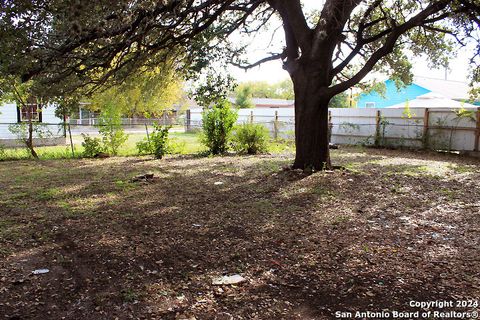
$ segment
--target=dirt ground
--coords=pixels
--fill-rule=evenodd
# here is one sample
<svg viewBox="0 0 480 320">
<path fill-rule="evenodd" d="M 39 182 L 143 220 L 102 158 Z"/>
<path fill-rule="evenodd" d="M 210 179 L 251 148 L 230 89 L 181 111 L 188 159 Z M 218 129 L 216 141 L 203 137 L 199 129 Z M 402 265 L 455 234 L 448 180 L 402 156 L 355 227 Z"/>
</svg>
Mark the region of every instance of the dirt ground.
<svg viewBox="0 0 480 320">
<path fill-rule="evenodd" d="M 418 152 L 349 148 L 333 151 L 333 161 L 347 169 L 309 175 L 284 169 L 292 160 L 292 154 L 249 157 L 217 157 L 213 158 L 173 157 L 162 160 L 129 157 L 98 160 L 13 161 L 0 163 L 0 319 L 335 319 L 336 313 L 362 311 L 419 311 L 419 307 L 408 306 L 413 301 L 480 299 L 480 160 L 451 155 Z M 211 285 L 215 277 L 240 274 L 246 281 L 236 285 Z M 151 172 L 156 177 L 151 181 L 131 182 L 132 177 Z M 472 311 L 479 309 L 470 305 L 451 310 Z M 33 275 L 36 269 L 48 269 L 48 273 Z"/>
</svg>

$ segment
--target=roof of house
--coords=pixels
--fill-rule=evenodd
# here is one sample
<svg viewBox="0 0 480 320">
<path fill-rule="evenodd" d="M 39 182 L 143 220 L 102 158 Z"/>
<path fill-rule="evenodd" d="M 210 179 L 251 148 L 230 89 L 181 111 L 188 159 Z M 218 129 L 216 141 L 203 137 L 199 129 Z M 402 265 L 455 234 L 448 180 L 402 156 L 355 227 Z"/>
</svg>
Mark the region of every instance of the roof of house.
<svg viewBox="0 0 480 320">
<path fill-rule="evenodd" d="M 273 107 L 290 107 L 294 105 L 294 100 L 275 99 L 263 98 L 252 98 L 252 102 L 258 107 L 260 106 Z"/>
<path fill-rule="evenodd" d="M 275 99 L 263 98 L 252 98 L 252 102 L 255 106 L 255 107 L 278 108 L 294 107 L 294 100 Z M 192 99 L 188 99 L 186 103 L 186 104 L 190 109 L 197 108 L 202 108 Z M 231 97 L 227 98 L 231 103 L 235 103 L 235 98 Z"/>
<path fill-rule="evenodd" d="M 385 80 L 386 90 L 385 95 L 381 95 L 375 91 L 371 92 L 362 93 L 359 95 L 357 103 L 360 108 L 366 107 L 368 102 L 375 103 L 375 107 L 379 108 L 404 105 L 406 101 L 412 101 L 420 97 L 429 93 L 441 95 L 443 100 L 455 100 L 460 101 L 469 100 L 469 93 L 470 89 L 469 85 L 465 82 L 415 76 L 412 83 L 402 88 L 397 88 L 395 84 L 392 80 Z M 423 101 L 424 97 L 419 102 Z"/>
<path fill-rule="evenodd" d="M 251 98 L 252 102 L 255 106 L 256 107 L 278 108 L 287 107 L 293 107 L 294 105 L 294 100 L 277 99 L 265 98 Z M 235 98 L 231 97 L 229 99 L 230 102 L 235 103 Z"/>
<path fill-rule="evenodd" d="M 448 80 L 431 78 L 425 77 L 414 77 L 413 83 L 418 85 L 433 92 L 441 93 L 444 96 L 450 99 L 461 100 L 469 100 L 469 93 L 470 89 L 469 85 L 465 82 Z"/>
<path fill-rule="evenodd" d="M 413 100 L 417 97 L 424 94 L 431 92 L 431 91 L 415 83 L 412 84 L 405 87 L 398 88 L 393 80 L 385 80 L 385 91 L 383 95 L 375 91 L 361 93 L 358 98 L 357 103 L 358 107 L 361 108 L 367 107 L 367 103 L 374 103 L 376 108 L 382 108 L 403 103 L 409 100 Z"/>
<path fill-rule="evenodd" d="M 434 92 L 429 92 L 429 93 L 416 97 L 414 100 L 408 101 L 409 108 L 458 108 L 476 108 L 476 106 L 471 104 L 457 101 L 449 98 L 441 94 Z M 388 108 L 405 108 L 407 104 L 406 102 L 401 103 L 387 107 Z"/>
</svg>

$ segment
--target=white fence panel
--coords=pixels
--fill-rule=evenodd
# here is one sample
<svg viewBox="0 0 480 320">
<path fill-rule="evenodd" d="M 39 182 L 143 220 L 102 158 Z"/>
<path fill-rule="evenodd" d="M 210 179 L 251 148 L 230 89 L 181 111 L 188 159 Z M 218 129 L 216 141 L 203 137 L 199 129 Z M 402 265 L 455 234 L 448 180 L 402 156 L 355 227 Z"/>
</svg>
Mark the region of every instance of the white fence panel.
<svg viewBox="0 0 480 320">
<path fill-rule="evenodd" d="M 468 151 L 478 150 L 478 143 L 480 132 L 480 108 L 455 109 L 439 108 L 435 109 L 417 108 L 403 109 L 387 108 L 385 109 L 330 109 L 331 142 L 338 144 L 377 144 L 383 146 L 420 148 L 425 147 L 433 149 Z M 239 109 L 238 123 L 252 122 L 264 124 L 271 131 L 273 136 L 288 137 L 294 137 L 294 108 L 258 108 L 254 109 Z M 197 126 L 201 125 L 202 109 L 192 109 L 190 118 L 193 125 Z M 279 120 L 275 126 L 275 119 Z M 428 123 L 424 122 L 428 117 Z"/>
<path fill-rule="evenodd" d="M 332 128 L 331 142 L 337 144 L 355 144 L 368 143 L 375 135 L 376 122 L 375 118 L 376 114 L 376 110 L 372 109 L 330 109 Z"/>
</svg>

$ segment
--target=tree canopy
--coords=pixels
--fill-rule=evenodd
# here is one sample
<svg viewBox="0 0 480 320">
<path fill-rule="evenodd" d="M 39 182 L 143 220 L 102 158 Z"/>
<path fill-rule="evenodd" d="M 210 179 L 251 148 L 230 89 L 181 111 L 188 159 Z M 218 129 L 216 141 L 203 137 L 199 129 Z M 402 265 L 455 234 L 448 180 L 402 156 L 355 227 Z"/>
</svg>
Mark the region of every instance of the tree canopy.
<svg viewBox="0 0 480 320">
<path fill-rule="evenodd" d="M 252 106 L 245 107 L 245 105 L 242 101 L 245 101 L 246 97 L 257 98 L 282 99 L 291 100 L 295 99 L 293 84 L 289 78 L 275 83 L 269 83 L 266 81 L 251 81 L 243 82 L 237 85 L 234 92 L 236 99 L 241 101 L 234 103 L 237 105 L 243 106 L 243 108 L 248 108 Z M 334 108 L 346 108 L 350 106 L 348 99 L 348 95 L 345 93 L 340 93 L 331 99 L 329 107 Z"/>
<path fill-rule="evenodd" d="M 269 83 L 266 81 L 250 81 L 239 83 L 235 90 L 235 94 L 238 94 L 243 91 L 248 91 L 251 97 L 258 98 L 266 98 L 294 100 L 294 94 L 292 81 L 290 79 L 286 79 L 275 83 Z"/>
<path fill-rule="evenodd" d="M 315 12 L 304 12 L 301 0 L 164 0 L 160 1 L 140 0 L 99 1 L 76 0 L 72 3 L 56 0 L 11 0 L 2 2 L 0 16 L 0 73 L 16 74 L 24 81 L 34 78 L 50 83 L 52 88 L 66 78 L 70 86 L 98 86 L 108 80 L 120 82 L 141 66 L 153 67 L 168 60 L 176 62 L 173 68 L 185 71 L 187 79 L 215 61 L 228 57 L 237 66 L 248 68 L 270 60 L 281 59 L 294 84 L 296 115 L 296 154 L 295 167 L 329 167 L 327 107 L 332 97 L 359 83 L 372 71 L 383 71 L 395 80 L 407 83 L 411 81 L 411 57 L 425 54 L 433 66 L 444 66 L 458 47 L 470 42 L 476 46 L 470 61 L 472 67 L 471 82 L 479 82 L 480 43 L 479 39 L 480 15 L 480 4 L 478 0 L 333 0 L 319 1 Z M 237 30 L 246 33 L 256 32 L 271 19 L 279 19 L 283 27 L 285 48 L 280 52 L 274 53 L 256 62 L 249 63 L 237 55 L 239 47 L 232 43 L 226 44 L 230 35 Z"/>
<path fill-rule="evenodd" d="M 281 18 L 285 31 L 285 51 L 262 60 L 283 59 L 285 68 L 292 74 L 306 57 L 314 57 L 327 72 L 324 81 L 331 95 L 341 92 L 360 81 L 372 70 L 391 70 L 391 76 L 408 83 L 410 63 L 406 52 L 416 55 L 425 53 L 434 65 L 445 65 L 455 45 L 464 45 L 469 37 L 478 40 L 479 2 L 474 0 L 402 1 L 362 0 L 327 0 L 324 6 L 307 15 L 302 11 L 301 1 L 269 0 L 187 1 L 183 0 L 149 1 L 95 1 L 77 0 L 72 4 L 51 0 L 11 0 L 2 2 L 0 17 L 1 52 L 0 57 L 2 72 L 20 74 L 24 80 L 40 75 L 54 84 L 60 79 L 69 78 L 72 84 L 98 84 L 110 77 L 121 79 L 141 65 L 157 65 L 168 57 L 187 59 L 192 69 L 205 67 L 218 53 L 220 42 L 237 29 L 247 32 L 255 31 L 275 15 Z M 478 68 L 472 68 L 472 80 L 478 80 Z M 478 46 L 471 62 L 478 63 Z M 336 79 L 336 85 L 329 86 Z"/>
<path fill-rule="evenodd" d="M 96 93 L 90 99 L 92 109 L 102 109 L 105 105 L 112 104 L 125 116 L 134 116 L 157 117 L 166 111 L 171 109 L 174 105 L 180 103 L 182 98 L 182 82 L 178 75 L 169 68 L 164 68 L 156 67 L 149 70 L 137 70 L 132 76 L 127 78 L 122 84 L 118 84 Z"/>
</svg>

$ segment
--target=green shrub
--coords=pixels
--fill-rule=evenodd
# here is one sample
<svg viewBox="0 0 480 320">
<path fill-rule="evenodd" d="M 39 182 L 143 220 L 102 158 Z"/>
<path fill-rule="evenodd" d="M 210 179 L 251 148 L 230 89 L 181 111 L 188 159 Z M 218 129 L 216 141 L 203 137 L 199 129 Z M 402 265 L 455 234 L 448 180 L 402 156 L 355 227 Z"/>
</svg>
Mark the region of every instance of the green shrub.
<svg viewBox="0 0 480 320">
<path fill-rule="evenodd" d="M 149 137 L 137 143 L 137 147 L 139 154 L 153 154 L 156 159 L 162 159 L 164 155 L 171 152 L 171 148 L 169 145 L 169 141 L 168 137 L 170 126 L 164 127 L 154 123 L 154 130 L 149 136 Z"/>
<path fill-rule="evenodd" d="M 209 150 L 211 154 L 221 154 L 226 152 L 228 148 L 228 144 L 231 132 L 238 117 L 236 111 L 232 110 L 228 101 L 222 100 L 211 108 L 211 109 L 204 111 L 202 129 L 203 129 L 202 142 Z"/>
<path fill-rule="evenodd" d="M 99 138 L 95 138 L 91 137 L 87 134 L 82 134 L 82 136 L 84 140 L 82 143 L 83 149 L 84 147 L 83 156 L 86 157 L 94 157 L 103 152 L 104 148 L 101 143 L 101 141 Z"/>
<path fill-rule="evenodd" d="M 4 145 L 0 144 L 0 160 L 4 160 L 6 157 L 6 151 Z"/>
<path fill-rule="evenodd" d="M 153 149 L 149 139 L 146 139 L 146 138 L 141 141 L 137 142 L 136 145 L 138 152 L 139 155 L 148 155 L 153 154 Z"/>
<path fill-rule="evenodd" d="M 172 138 L 174 139 L 169 139 L 168 144 L 168 149 L 169 153 L 176 154 L 186 154 L 187 152 L 187 146 L 185 141 L 181 141 L 178 139 Z"/>
<path fill-rule="evenodd" d="M 101 135 L 104 146 L 105 151 L 113 155 L 117 155 L 119 147 L 128 139 L 128 135 L 125 134 L 122 125 L 121 115 L 120 110 L 110 103 L 109 103 L 104 106 L 104 108 L 100 114 L 98 127 Z"/>
<path fill-rule="evenodd" d="M 270 137 L 268 129 L 264 126 L 260 124 L 252 124 L 248 123 L 236 127 L 232 139 L 232 145 L 234 150 L 239 153 L 254 154 L 265 152 L 268 150 L 268 142 Z"/>
</svg>

